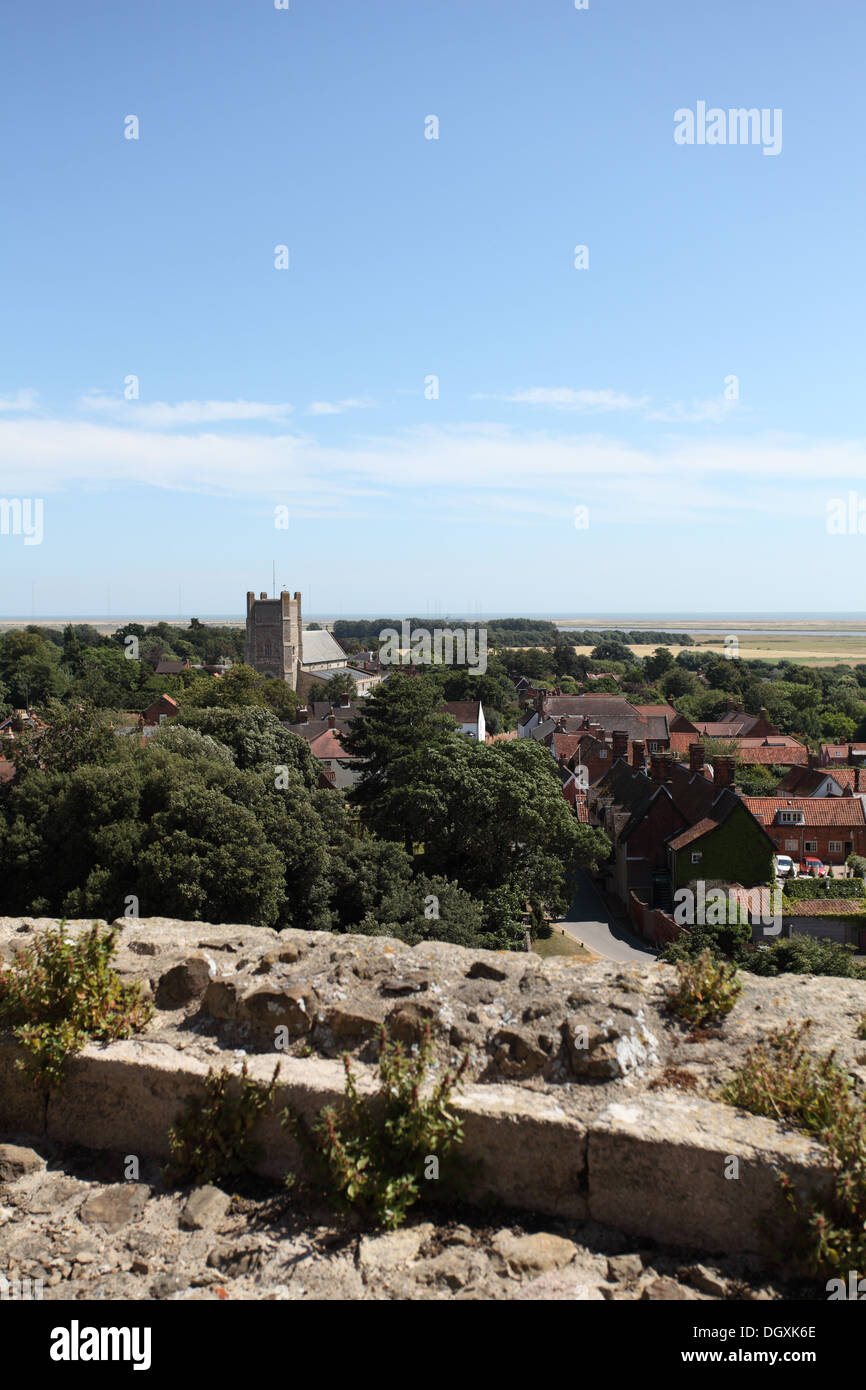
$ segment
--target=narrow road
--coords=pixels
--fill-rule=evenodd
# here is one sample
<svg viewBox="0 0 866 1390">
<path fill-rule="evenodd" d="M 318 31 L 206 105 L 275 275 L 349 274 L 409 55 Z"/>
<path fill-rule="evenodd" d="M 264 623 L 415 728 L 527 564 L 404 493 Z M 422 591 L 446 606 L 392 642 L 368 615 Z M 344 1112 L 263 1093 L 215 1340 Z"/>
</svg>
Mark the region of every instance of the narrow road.
<svg viewBox="0 0 866 1390">
<path fill-rule="evenodd" d="M 605 904 L 595 888 L 589 875 L 581 871 L 578 876 L 576 891 L 566 918 L 556 923 L 571 937 L 599 956 L 619 962 L 646 962 L 656 958 L 656 953 L 649 944 L 611 919 Z"/>
</svg>

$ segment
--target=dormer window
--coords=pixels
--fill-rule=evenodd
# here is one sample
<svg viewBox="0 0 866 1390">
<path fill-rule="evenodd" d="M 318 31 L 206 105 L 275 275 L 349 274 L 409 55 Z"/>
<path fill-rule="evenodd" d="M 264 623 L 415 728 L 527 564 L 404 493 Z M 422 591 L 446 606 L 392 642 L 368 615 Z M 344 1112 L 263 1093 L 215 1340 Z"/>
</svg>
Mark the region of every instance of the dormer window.
<svg viewBox="0 0 866 1390">
<path fill-rule="evenodd" d="M 778 822 L 781 824 L 789 824 L 800 825 L 804 824 L 804 813 L 802 809 L 791 809 L 787 810 L 780 810 L 778 813 Z"/>
</svg>

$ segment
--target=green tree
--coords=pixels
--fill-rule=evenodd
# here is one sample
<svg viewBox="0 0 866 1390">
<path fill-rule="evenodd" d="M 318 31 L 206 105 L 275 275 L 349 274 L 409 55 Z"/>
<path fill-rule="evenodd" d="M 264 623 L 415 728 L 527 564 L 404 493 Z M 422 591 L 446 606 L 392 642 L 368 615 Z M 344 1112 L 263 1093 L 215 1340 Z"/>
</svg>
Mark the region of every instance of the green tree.
<svg viewBox="0 0 866 1390">
<path fill-rule="evenodd" d="M 644 674 L 649 682 L 655 682 L 674 666 L 674 659 L 668 648 L 658 647 L 651 656 L 644 658 L 643 663 Z"/>
</svg>

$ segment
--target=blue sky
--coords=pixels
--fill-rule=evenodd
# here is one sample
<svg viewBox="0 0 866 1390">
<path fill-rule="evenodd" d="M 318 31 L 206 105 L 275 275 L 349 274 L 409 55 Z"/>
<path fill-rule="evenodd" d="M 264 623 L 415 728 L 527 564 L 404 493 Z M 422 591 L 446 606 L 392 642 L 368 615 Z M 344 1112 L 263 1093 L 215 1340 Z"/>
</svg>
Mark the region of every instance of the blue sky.
<svg viewBox="0 0 866 1390">
<path fill-rule="evenodd" d="M 264 0 L 150 0 L 145 6 L 51 1 L 9 12 L 0 64 L 0 170 L 5 204 L 0 227 L 0 497 L 43 499 L 42 544 L 0 533 L 0 615 L 240 614 L 245 592 L 278 582 L 303 591 L 306 613 L 862 611 L 865 534 L 827 534 L 827 503 L 852 491 L 866 502 L 864 424 L 863 125 L 860 104 L 866 13 L 858 0 L 727 0 L 725 6 L 654 0 L 488 0 L 293 0 L 287 12 Z M 781 110 L 782 146 L 675 144 L 675 111 L 707 107 Z M 574 269 L 575 246 L 589 247 L 589 268 Z M 274 268 L 279 245 L 289 247 L 289 269 Z M 139 139 L 124 138 L 129 115 L 139 118 Z M 439 118 L 439 139 L 424 138 L 429 115 Z M 138 377 L 138 400 L 124 397 L 128 377 Z M 274 525 L 279 505 L 290 510 L 287 530 Z"/>
</svg>

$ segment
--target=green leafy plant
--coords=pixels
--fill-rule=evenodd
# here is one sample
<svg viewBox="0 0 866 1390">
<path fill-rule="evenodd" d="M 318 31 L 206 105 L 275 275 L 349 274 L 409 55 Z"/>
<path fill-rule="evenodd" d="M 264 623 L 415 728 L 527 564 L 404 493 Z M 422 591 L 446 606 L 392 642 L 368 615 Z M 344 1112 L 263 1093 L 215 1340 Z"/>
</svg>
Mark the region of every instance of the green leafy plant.
<svg viewBox="0 0 866 1390">
<path fill-rule="evenodd" d="M 101 936 L 97 924 L 74 938 L 67 934 L 65 921 L 39 935 L 29 947 L 16 953 L 12 966 L 0 970 L 0 1025 L 12 1025 L 16 1039 L 32 1056 L 18 1063 L 39 1086 L 56 1087 L 63 1078 L 67 1059 L 92 1039 L 107 1041 L 127 1037 L 145 1027 L 152 1016 L 152 1004 L 142 997 L 138 983 L 122 983 L 110 964 L 116 948 L 117 928 L 110 928 Z"/>
<path fill-rule="evenodd" d="M 779 1173 L 780 1188 L 793 1218 L 790 1255 L 806 1272 L 817 1275 L 866 1267 L 866 1110 L 847 1072 L 836 1062 L 833 1052 L 820 1059 L 808 1052 L 803 1041 L 812 1023 L 809 1019 L 797 1027 L 790 1022 L 770 1035 L 766 1043 L 749 1049 L 744 1065 L 723 1090 L 722 1099 L 744 1110 L 776 1119 L 815 1136 L 827 1149 L 831 1185 L 828 1197 L 799 1198 L 790 1175 Z"/>
<path fill-rule="evenodd" d="M 327 1106 L 311 1127 L 292 1107 L 283 1112 L 283 1123 L 297 1138 L 303 1154 L 320 1177 L 329 1197 L 342 1212 L 356 1209 L 386 1229 L 397 1229 L 420 1196 L 419 1179 L 430 1157 L 443 1157 L 463 1140 L 462 1122 L 450 1107 L 452 1094 L 459 1086 L 469 1062 L 466 1054 L 456 1068 L 446 1069 L 432 1086 L 424 1087 L 434 1052 L 428 1023 L 415 1050 L 407 1052 L 399 1041 L 392 1040 L 383 1026 L 380 1036 L 379 1071 L 380 1095 L 369 1097 L 360 1095 L 348 1055 L 344 1055 L 345 1095 L 341 1113 Z"/>
<path fill-rule="evenodd" d="M 743 989 L 734 966 L 715 959 L 709 949 L 705 949 L 698 958 L 676 961 L 678 981 L 668 993 L 668 1006 L 678 1017 L 696 1026 L 730 1013 Z"/>
<path fill-rule="evenodd" d="M 169 1145 L 172 1157 L 163 1172 L 164 1181 L 170 1186 L 215 1184 L 250 1170 L 261 1153 L 261 1146 L 253 1137 L 253 1131 L 261 1116 L 272 1107 L 280 1068 L 278 1062 L 268 1085 L 249 1078 L 247 1062 L 245 1058 L 240 1076 L 234 1076 L 226 1066 L 217 1072 L 210 1068 L 205 1079 L 203 1094 L 190 1097 L 183 1112 L 169 1131 Z"/>
</svg>

